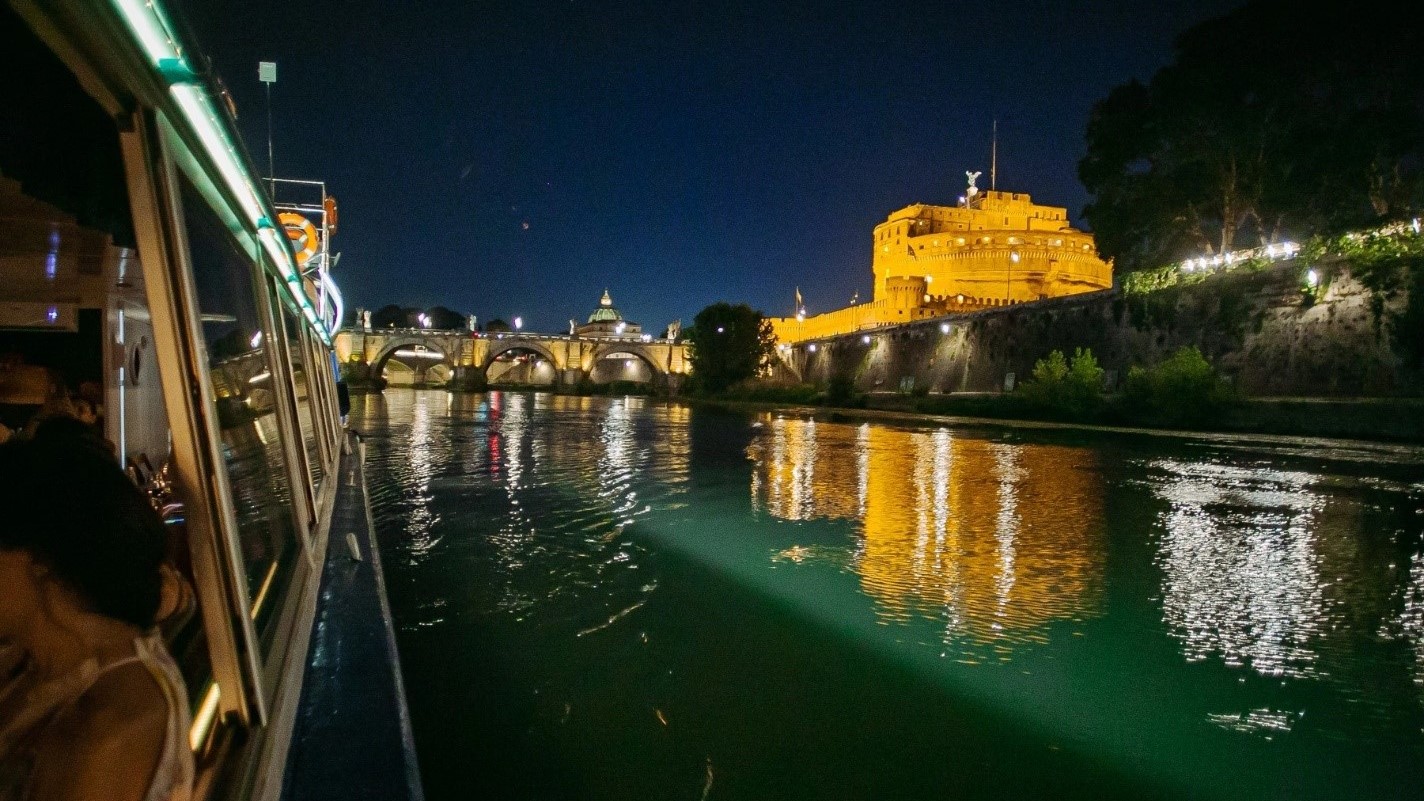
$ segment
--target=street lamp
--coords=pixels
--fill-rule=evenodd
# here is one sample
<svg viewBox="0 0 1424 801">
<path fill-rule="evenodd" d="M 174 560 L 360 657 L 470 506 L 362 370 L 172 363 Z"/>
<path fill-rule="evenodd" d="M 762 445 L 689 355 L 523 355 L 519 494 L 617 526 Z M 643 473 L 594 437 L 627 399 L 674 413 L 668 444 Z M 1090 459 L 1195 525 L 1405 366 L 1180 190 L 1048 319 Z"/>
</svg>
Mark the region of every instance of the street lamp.
<svg viewBox="0 0 1424 801">
<path fill-rule="evenodd" d="M 521 316 L 514 316 L 513 320 L 514 328 L 517 330 L 523 329 L 522 328 L 523 321 Z"/>
</svg>

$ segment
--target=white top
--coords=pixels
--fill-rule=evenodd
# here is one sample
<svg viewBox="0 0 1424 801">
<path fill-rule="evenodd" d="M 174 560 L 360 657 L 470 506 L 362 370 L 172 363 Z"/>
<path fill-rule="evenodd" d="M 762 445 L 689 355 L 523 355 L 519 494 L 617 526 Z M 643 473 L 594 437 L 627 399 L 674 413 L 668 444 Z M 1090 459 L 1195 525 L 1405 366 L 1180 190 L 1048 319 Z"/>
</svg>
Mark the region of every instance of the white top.
<svg viewBox="0 0 1424 801">
<path fill-rule="evenodd" d="M 147 668 L 164 695 L 168 711 L 164 745 L 144 801 L 188 801 L 191 797 L 194 774 L 193 756 L 187 742 L 190 725 L 190 709 L 182 676 L 158 634 L 154 632 L 133 640 L 135 654 L 100 666 L 96 659 L 87 660 L 69 675 L 31 686 L 24 690 L 24 698 L 11 718 L 0 722 L 0 801 L 24 801 L 31 796 L 30 782 L 36 758 L 35 749 L 49 727 L 71 707 L 106 673 L 118 667 L 137 662 Z M 0 675 L 13 675 L 19 664 L 20 655 L 0 648 Z M 21 691 L 21 680 L 0 687 L 0 702 Z"/>
</svg>

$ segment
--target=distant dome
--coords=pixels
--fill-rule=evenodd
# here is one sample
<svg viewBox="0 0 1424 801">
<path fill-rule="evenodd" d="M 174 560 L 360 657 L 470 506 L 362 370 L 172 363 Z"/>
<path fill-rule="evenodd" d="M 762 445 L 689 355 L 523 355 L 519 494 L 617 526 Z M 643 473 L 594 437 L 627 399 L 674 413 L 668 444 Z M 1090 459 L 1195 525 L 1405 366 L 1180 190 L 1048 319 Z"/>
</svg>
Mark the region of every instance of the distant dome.
<svg viewBox="0 0 1424 801">
<path fill-rule="evenodd" d="M 572 328 L 571 333 L 581 336 L 601 338 L 637 338 L 641 336 L 641 326 L 635 322 L 625 319 L 615 306 L 609 292 L 605 289 L 598 307 L 589 315 L 587 323 Z"/>
<path fill-rule="evenodd" d="M 588 319 L 588 323 L 609 322 L 617 322 L 623 320 L 621 313 L 615 308 L 609 292 L 605 289 L 598 308 L 594 310 Z"/>
</svg>

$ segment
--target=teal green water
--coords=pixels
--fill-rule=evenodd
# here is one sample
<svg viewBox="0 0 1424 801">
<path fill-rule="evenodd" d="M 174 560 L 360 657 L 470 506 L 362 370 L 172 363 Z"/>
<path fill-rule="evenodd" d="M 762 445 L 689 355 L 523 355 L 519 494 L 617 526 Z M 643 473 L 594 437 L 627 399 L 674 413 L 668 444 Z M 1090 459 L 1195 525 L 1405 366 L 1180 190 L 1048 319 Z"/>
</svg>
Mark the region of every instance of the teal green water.
<svg viewBox="0 0 1424 801">
<path fill-rule="evenodd" d="M 367 472 L 427 797 L 439 799 L 1422 798 L 1424 789 L 1424 451 L 1401 446 L 1128 435 L 1003 427 L 915 426 L 784 413 L 736 413 L 646 399 L 394 391 L 354 398 L 351 425 L 367 437 Z"/>
</svg>

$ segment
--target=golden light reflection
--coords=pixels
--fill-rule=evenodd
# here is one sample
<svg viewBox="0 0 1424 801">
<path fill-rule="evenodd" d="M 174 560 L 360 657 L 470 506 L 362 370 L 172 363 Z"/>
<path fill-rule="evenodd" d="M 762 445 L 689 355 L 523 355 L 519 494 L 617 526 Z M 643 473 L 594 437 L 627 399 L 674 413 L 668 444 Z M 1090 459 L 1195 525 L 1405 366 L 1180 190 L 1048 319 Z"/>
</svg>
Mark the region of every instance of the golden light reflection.
<svg viewBox="0 0 1424 801">
<path fill-rule="evenodd" d="M 1099 612 L 1104 561 L 1102 488 L 1094 451 L 1060 446 L 1004 444 L 956 436 L 948 431 L 919 431 L 780 418 L 765 420 L 762 434 L 748 450 L 755 465 L 752 484 L 757 505 L 780 519 L 842 518 L 862 521 L 862 536 L 851 562 L 884 621 L 904 621 L 915 615 L 944 621 L 946 642 L 966 636 L 978 642 L 1043 641 L 1049 622 L 1090 618 Z M 777 560 L 799 562 L 802 551 L 782 551 Z"/>
</svg>

